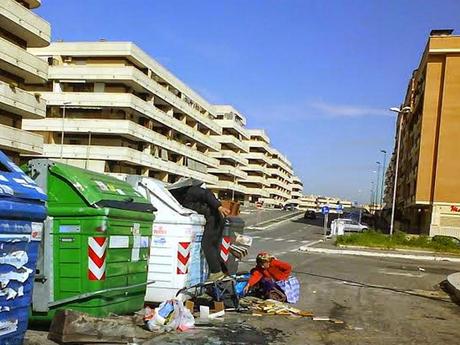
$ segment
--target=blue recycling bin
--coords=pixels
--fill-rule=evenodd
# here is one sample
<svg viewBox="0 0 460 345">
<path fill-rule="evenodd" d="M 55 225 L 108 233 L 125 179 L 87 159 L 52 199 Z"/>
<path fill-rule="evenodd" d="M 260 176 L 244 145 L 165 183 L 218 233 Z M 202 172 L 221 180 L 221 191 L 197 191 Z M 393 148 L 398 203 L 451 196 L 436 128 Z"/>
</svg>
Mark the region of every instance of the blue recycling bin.
<svg viewBox="0 0 460 345">
<path fill-rule="evenodd" d="M 46 196 L 40 188 L 17 166 L 9 160 L 7 156 L 0 151 L 0 345 L 22 345 L 28 323 L 29 309 L 31 302 L 35 270 L 43 229 L 43 222 L 46 217 Z"/>
</svg>

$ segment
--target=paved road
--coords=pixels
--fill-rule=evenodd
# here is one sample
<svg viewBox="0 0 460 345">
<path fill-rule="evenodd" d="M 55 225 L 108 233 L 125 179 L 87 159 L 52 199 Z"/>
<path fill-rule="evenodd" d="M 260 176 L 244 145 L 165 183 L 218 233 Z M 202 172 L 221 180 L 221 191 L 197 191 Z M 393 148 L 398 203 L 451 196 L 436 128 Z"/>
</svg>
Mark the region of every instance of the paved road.
<svg viewBox="0 0 460 345">
<path fill-rule="evenodd" d="M 288 217 L 297 213 L 304 213 L 301 211 L 286 211 L 279 209 L 258 209 L 253 207 L 251 208 L 243 209 L 240 214 L 240 216 L 245 222 L 247 226 L 252 226 L 266 222 L 272 219 L 283 217 Z"/>
<path fill-rule="evenodd" d="M 251 250 L 248 263 L 242 264 L 240 268 L 250 267 L 257 252 L 263 250 L 272 252 L 282 259 L 291 262 L 302 285 L 302 296 L 298 306 L 304 309 L 313 311 L 315 315 L 339 319 L 344 324 L 336 324 L 324 321 L 314 321 L 310 319 L 292 319 L 280 316 L 267 316 L 261 317 L 227 313 L 224 322 L 208 324 L 189 333 L 169 335 L 158 338 L 148 344 L 290 344 L 328 345 L 339 344 L 349 345 L 362 344 L 394 345 L 417 344 L 460 344 L 460 306 L 453 304 L 445 293 L 439 288 L 439 284 L 450 273 L 460 270 L 460 265 L 445 262 L 437 263 L 345 256 L 330 256 L 319 254 L 310 254 L 292 251 L 298 247 L 321 237 L 323 228 L 299 220 L 292 222 L 287 222 L 264 231 L 251 232 L 254 237 L 254 246 Z"/>
<path fill-rule="evenodd" d="M 317 221 L 308 224 L 302 219 L 284 222 L 266 230 L 249 232 L 254 238 L 254 244 L 245 263 L 241 264 L 240 269 L 250 268 L 256 255 L 261 250 L 269 251 L 292 264 L 295 272 L 302 285 L 300 308 L 312 311 L 315 315 L 339 319 L 343 324 L 307 319 L 293 319 L 281 316 L 265 316 L 261 317 L 227 312 L 225 320 L 206 323 L 190 331 L 157 336 L 144 345 L 155 344 L 252 344 L 365 345 L 460 344 L 460 306 L 453 303 L 439 287 L 439 283 L 449 274 L 460 270 L 460 265 L 446 262 L 428 262 L 302 253 L 293 250 L 321 238 L 322 230 Z"/>
</svg>

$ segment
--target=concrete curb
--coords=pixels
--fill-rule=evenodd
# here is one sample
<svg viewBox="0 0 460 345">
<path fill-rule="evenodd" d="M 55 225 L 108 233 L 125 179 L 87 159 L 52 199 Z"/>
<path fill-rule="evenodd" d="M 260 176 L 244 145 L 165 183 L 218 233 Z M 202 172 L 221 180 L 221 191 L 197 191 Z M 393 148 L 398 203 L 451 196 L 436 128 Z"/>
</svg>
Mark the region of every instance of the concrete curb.
<svg viewBox="0 0 460 345">
<path fill-rule="evenodd" d="M 460 302 L 460 272 L 458 272 L 449 275 L 446 280 L 447 282 L 447 287 L 450 292 L 454 295 L 456 300 Z"/>
<path fill-rule="evenodd" d="M 446 261 L 451 262 L 460 263 L 460 257 L 450 257 L 427 255 L 423 255 L 403 254 L 397 253 L 379 252 L 375 252 L 355 250 L 330 249 L 322 248 L 313 248 L 309 246 L 303 246 L 298 249 L 301 251 L 315 253 L 329 254 L 342 255 L 347 255 L 362 256 L 384 258 L 396 258 L 412 260 L 433 261 Z"/>
</svg>

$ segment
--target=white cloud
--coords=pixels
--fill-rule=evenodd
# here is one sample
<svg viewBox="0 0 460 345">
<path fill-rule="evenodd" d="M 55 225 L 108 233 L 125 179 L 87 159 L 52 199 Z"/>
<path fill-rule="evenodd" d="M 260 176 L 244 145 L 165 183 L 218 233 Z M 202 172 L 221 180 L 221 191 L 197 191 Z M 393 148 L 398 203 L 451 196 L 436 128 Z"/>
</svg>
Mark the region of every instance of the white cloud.
<svg viewBox="0 0 460 345">
<path fill-rule="evenodd" d="M 385 109 L 381 108 L 377 108 L 360 105 L 342 105 L 332 104 L 324 102 L 314 102 L 309 105 L 314 109 L 315 109 L 324 115 L 336 117 L 351 117 L 374 116 L 391 116 L 391 113 Z"/>
<path fill-rule="evenodd" d="M 392 113 L 383 108 L 372 107 L 365 105 L 348 105 L 328 103 L 323 101 L 308 101 L 295 104 L 283 104 L 270 107 L 260 108 L 253 110 L 249 109 L 246 113 L 249 118 L 254 117 L 261 121 L 268 122 L 287 122 L 289 123 L 303 121 L 307 119 L 334 118 L 353 118 L 376 117 L 391 117 Z"/>
</svg>

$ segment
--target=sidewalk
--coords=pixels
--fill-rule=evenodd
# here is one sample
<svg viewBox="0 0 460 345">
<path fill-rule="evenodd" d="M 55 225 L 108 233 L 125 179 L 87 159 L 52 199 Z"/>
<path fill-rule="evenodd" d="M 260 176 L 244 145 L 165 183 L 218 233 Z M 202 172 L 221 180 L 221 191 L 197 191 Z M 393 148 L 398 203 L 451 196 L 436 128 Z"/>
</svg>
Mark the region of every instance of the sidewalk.
<svg viewBox="0 0 460 345">
<path fill-rule="evenodd" d="M 299 251 L 335 255 L 349 255 L 373 257 L 388 258 L 396 258 L 412 260 L 435 261 L 444 261 L 460 263 L 460 257 L 443 253 L 438 253 L 429 251 L 417 250 L 396 249 L 392 250 L 357 246 L 342 246 L 338 247 L 333 243 L 334 239 L 327 239 L 326 241 L 320 242 L 314 245 L 303 246 L 299 248 Z"/>
<path fill-rule="evenodd" d="M 456 273 L 450 274 L 447 278 L 447 286 L 451 293 L 454 295 L 457 302 L 460 302 L 460 271 Z"/>
</svg>

